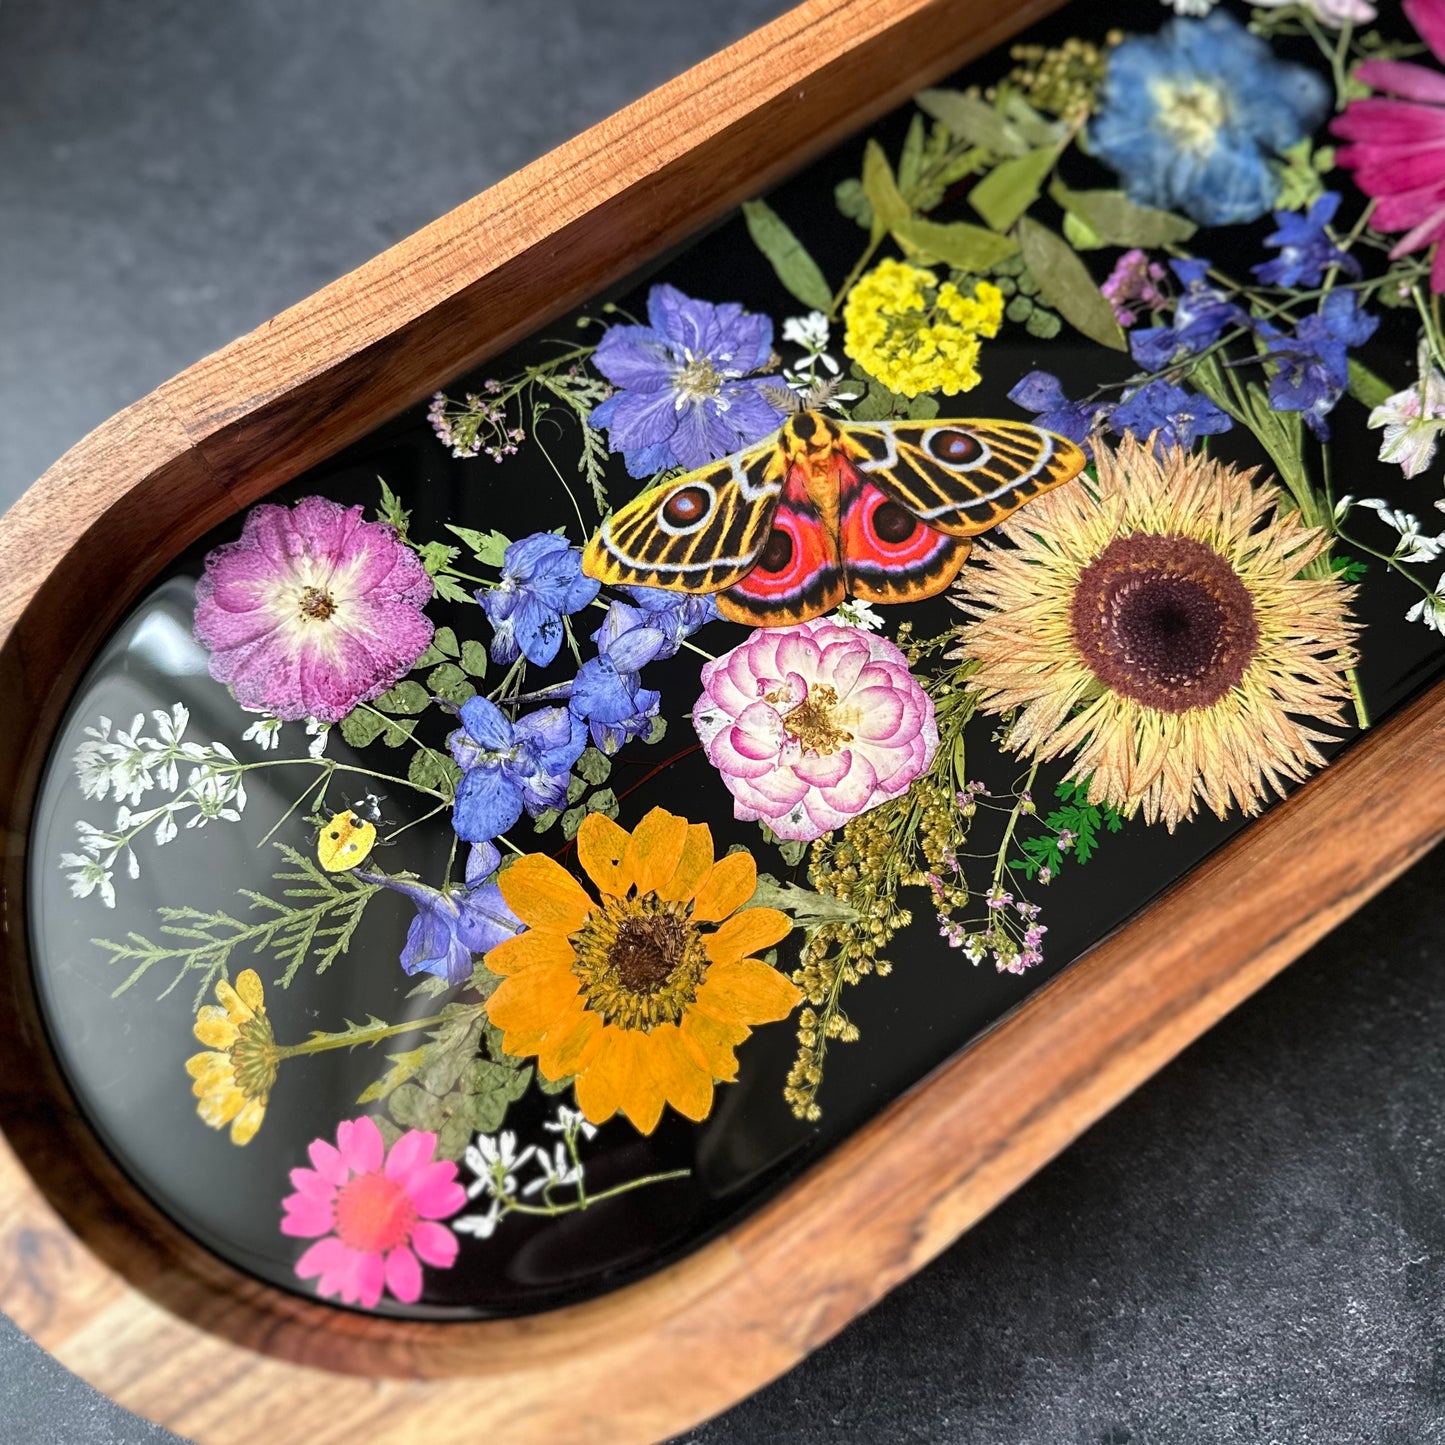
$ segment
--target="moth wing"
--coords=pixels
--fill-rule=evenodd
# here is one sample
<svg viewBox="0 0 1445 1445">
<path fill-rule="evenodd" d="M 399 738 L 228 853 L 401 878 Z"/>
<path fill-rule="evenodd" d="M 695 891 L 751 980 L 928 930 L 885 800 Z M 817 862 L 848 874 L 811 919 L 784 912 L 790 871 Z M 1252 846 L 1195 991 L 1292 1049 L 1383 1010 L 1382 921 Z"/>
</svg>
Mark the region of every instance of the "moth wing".
<svg viewBox="0 0 1445 1445">
<path fill-rule="evenodd" d="M 972 537 L 987 531 L 1038 496 L 1075 478 L 1088 461 L 1082 449 L 1066 438 L 1027 423 L 1003 420 L 935 420 L 869 424 L 849 423 L 842 429 L 848 453 L 859 473 L 928 527 L 959 537 Z"/>
<path fill-rule="evenodd" d="M 606 584 L 642 585 L 692 593 L 713 593 L 732 585 L 752 569 L 767 542 L 788 468 L 775 436 L 753 448 L 708 465 L 640 495 L 607 518 L 583 550 L 583 573 Z"/>
</svg>

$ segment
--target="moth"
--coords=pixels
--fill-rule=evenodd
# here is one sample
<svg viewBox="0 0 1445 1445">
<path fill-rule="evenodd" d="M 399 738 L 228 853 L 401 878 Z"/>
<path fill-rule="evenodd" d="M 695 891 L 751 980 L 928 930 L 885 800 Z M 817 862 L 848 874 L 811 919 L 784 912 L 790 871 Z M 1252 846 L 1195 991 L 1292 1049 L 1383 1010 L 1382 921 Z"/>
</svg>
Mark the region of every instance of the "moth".
<svg viewBox="0 0 1445 1445">
<path fill-rule="evenodd" d="M 841 422 L 807 409 L 792 415 L 778 432 L 752 447 L 644 493 L 607 518 L 584 550 L 583 571 L 604 583 L 644 585 L 691 593 L 714 593 L 722 616 L 760 628 L 808 621 L 837 607 L 847 596 L 882 605 L 917 601 L 943 592 L 963 566 L 975 538 L 1038 496 L 1080 474 L 1087 459 L 1080 448 L 1065 438 L 1023 422 L 1000 420 Z"/>
</svg>

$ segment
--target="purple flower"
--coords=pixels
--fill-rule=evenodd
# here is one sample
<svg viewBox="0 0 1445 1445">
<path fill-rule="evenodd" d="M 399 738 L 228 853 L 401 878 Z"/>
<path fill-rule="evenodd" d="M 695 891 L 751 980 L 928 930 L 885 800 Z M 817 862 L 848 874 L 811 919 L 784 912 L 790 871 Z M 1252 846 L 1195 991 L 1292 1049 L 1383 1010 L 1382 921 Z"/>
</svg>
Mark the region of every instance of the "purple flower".
<svg viewBox="0 0 1445 1445">
<path fill-rule="evenodd" d="M 1379 320 L 1361 309 L 1354 292 L 1337 290 L 1325 297 L 1317 314 L 1302 319 L 1292 338 L 1267 323 L 1259 323 L 1259 334 L 1265 339 L 1272 359 L 1277 365 L 1269 385 L 1269 403 L 1278 411 L 1300 411 L 1314 434 L 1322 441 L 1330 437 L 1327 415 L 1341 398 L 1348 384 L 1348 348 L 1362 345 L 1375 331 Z"/>
<path fill-rule="evenodd" d="M 1205 396 L 1190 392 L 1161 380 L 1154 380 L 1130 393 L 1113 413 L 1112 427 L 1120 436 L 1129 433 L 1142 440 L 1156 433 L 1156 449 L 1177 446 L 1189 450 L 1199 436 L 1218 434 L 1229 430 L 1233 424 L 1230 417 Z"/>
<path fill-rule="evenodd" d="M 1173 325 L 1147 328 L 1132 333 L 1129 339 L 1133 358 L 1148 371 L 1160 371 L 1169 365 L 1180 351 L 1193 355 L 1210 347 L 1231 327 L 1248 326 L 1248 314 L 1224 293 L 1206 282 L 1210 262 L 1190 259 L 1171 261 L 1171 268 L 1185 288 L 1176 301 Z"/>
<path fill-rule="evenodd" d="M 662 629 L 647 624 L 643 610 L 615 602 L 594 637 L 599 649 L 598 656 L 583 663 L 572 685 L 569 707 L 574 715 L 588 724 L 594 744 L 610 755 L 616 752 L 627 739 L 648 733 L 660 707 L 660 692 L 641 687 L 640 669 L 655 658 L 667 655 L 668 636 Z"/>
<path fill-rule="evenodd" d="M 1320 284 L 1326 271 L 1337 266 L 1357 278 L 1361 275 L 1360 263 L 1333 243 L 1325 230 L 1333 219 L 1341 200 L 1340 193 L 1325 192 L 1305 214 L 1278 210 L 1274 214 L 1277 230 L 1265 238 L 1266 245 L 1280 248 L 1280 256 L 1252 268 L 1253 275 L 1266 284 L 1289 287 L 1297 285 L 1312 288 Z"/>
<path fill-rule="evenodd" d="M 365 522 L 361 506 L 347 508 L 315 495 L 290 508 L 269 503 L 250 510 L 239 539 L 212 550 L 196 587 L 195 635 L 208 650 L 210 676 L 229 687 L 240 705 L 288 720 L 340 721 L 360 703 L 377 697 L 407 673 L 432 640 L 433 626 L 420 609 L 432 596 L 433 584 L 416 556 L 386 524 Z"/>
<path fill-rule="evenodd" d="M 532 816 L 565 803 L 570 770 L 586 745 L 586 727 L 565 707 L 542 708 L 512 723 L 494 704 L 481 697 L 472 697 L 460 709 L 462 727 L 448 739 L 452 755 L 464 773 L 455 796 L 453 822 L 455 832 L 464 841 L 479 843 L 502 835 L 518 821 L 524 808 Z"/>
<path fill-rule="evenodd" d="M 555 660 L 565 634 L 561 619 L 588 605 L 597 595 L 600 583 L 581 573 L 581 551 L 570 546 L 564 537 L 544 531 L 510 544 L 504 554 L 501 585 L 477 592 L 477 598 L 495 629 L 491 653 L 497 663 L 513 663 L 520 653 L 537 666 L 546 666 Z"/>
<path fill-rule="evenodd" d="M 666 658 L 677 654 L 684 640 L 704 625 L 721 617 L 712 594 L 692 595 L 647 586 L 626 586 L 621 589 L 646 613 L 646 624 L 663 631 L 666 641 L 656 657 Z"/>
<path fill-rule="evenodd" d="M 591 412 L 590 425 L 609 431 L 610 450 L 623 452 L 630 476 L 645 477 L 676 464 L 691 469 L 739 450 L 778 428 L 785 415 L 766 398 L 762 387 L 787 388 L 781 376 L 748 377 L 770 361 L 773 323 L 766 317 L 745 312 L 739 303 L 717 305 L 688 298 L 669 284 L 653 286 L 648 297 L 649 326 L 617 325 L 609 328 L 596 348 L 592 363 L 619 390 Z"/>
<path fill-rule="evenodd" d="M 1143 308 L 1155 313 L 1167 307 L 1168 297 L 1158 284 L 1166 279 L 1167 272 L 1158 262 L 1151 262 L 1143 250 L 1136 248 L 1126 252 L 1119 258 L 1109 276 L 1099 289 L 1110 303 L 1121 327 L 1128 328 L 1134 326 Z"/>
<path fill-rule="evenodd" d="M 1068 399 L 1058 378 L 1052 374 L 1039 369 L 1026 375 L 1008 394 L 1010 400 L 1036 415 L 1037 424 L 1044 429 L 1057 433 L 1089 449 L 1088 440 L 1091 434 L 1106 422 L 1113 411 L 1113 404 L 1102 402 L 1073 402 Z"/>
</svg>

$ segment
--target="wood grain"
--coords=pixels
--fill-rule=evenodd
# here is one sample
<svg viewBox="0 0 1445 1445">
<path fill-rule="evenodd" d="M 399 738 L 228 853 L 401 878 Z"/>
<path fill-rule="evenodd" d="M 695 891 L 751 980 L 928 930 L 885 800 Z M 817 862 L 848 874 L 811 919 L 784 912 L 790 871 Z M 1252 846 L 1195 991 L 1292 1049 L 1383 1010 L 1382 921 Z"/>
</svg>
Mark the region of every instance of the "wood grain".
<svg viewBox="0 0 1445 1445">
<path fill-rule="evenodd" d="M 0 798 L 5 808 L 0 1048 L 0 1308 L 113 1399 L 205 1445 L 306 1438 L 309 1442 L 654 1441 L 717 1411 L 785 1370 L 939 1251 L 1126 1094 L 1445 833 L 1445 691 L 1437 690 L 1376 733 L 743 1223 L 659 1275 L 587 1305 L 505 1323 L 433 1326 L 366 1319 L 268 1289 L 200 1250 L 134 1191 L 78 1117 L 43 1038 L 24 953 L 24 845 L 38 766 L 74 681 L 107 630 L 166 561 L 206 529 L 624 273 L 963 60 L 1053 8 L 1057 0 L 814 0 L 485 194 L 123 411 L 62 459 L 0 524 Z M 1401 773 L 1412 777 L 1412 808 L 1392 807 Z"/>
</svg>

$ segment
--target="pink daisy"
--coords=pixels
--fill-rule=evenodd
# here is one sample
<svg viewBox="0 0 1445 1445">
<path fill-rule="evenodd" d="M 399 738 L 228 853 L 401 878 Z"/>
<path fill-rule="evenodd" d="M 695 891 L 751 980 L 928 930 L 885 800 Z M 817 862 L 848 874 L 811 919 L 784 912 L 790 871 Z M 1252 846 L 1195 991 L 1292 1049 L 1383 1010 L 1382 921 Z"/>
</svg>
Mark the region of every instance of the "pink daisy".
<svg viewBox="0 0 1445 1445">
<path fill-rule="evenodd" d="M 456 1213 L 467 1201 L 454 1161 L 433 1161 L 437 1135 L 415 1129 L 402 1135 L 387 1153 L 380 1131 L 371 1118 L 340 1122 L 336 1146 L 318 1138 L 307 1149 L 314 1168 L 295 1168 L 289 1177 L 297 1192 L 283 1199 L 282 1234 L 317 1240 L 299 1258 L 294 1269 L 300 1279 L 319 1278 L 317 1289 L 323 1297 L 339 1296 L 344 1303 L 374 1308 L 385 1290 L 402 1303 L 416 1303 L 422 1287 L 421 1262 L 440 1269 L 452 1266 L 459 1250 L 455 1234 L 437 1222 Z"/>
<path fill-rule="evenodd" d="M 1366 194 L 1378 199 L 1370 223 L 1381 232 L 1405 231 L 1390 253 L 1392 260 L 1445 240 L 1445 74 L 1414 63 L 1376 59 L 1360 65 L 1354 74 L 1364 83 L 1395 98 L 1370 97 L 1353 101 L 1332 126 L 1333 133 L 1353 143 L 1339 149 L 1337 163 L 1354 170 L 1356 185 Z M 1404 0 L 1404 11 L 1438 61 L 1445 63 L 1445 0 Z M 1435 292 L 1445 292 L 1445 250 L 1436 251 L 1430 284 Z"/>
<path fill-rule="evenodd" d="M 274 504 L 259 505 L 248 514 L 240 539 L 211 551 L 196 589 L 195 633 L 209 651 L 211 677 L 229 686 L 240 705 L 290 721 L 308 717 L 327 722 L 339 721 L 359 703 L 377 697 L 407 673 L 432 640 L 433 628 L 421 609 L 433 594 L 433 583 L 417 557 L 385 523 L 365 522 L 361 506 L 346 508 L 323 497 L 307 497 L 292 509 Z"/>
</svg>

